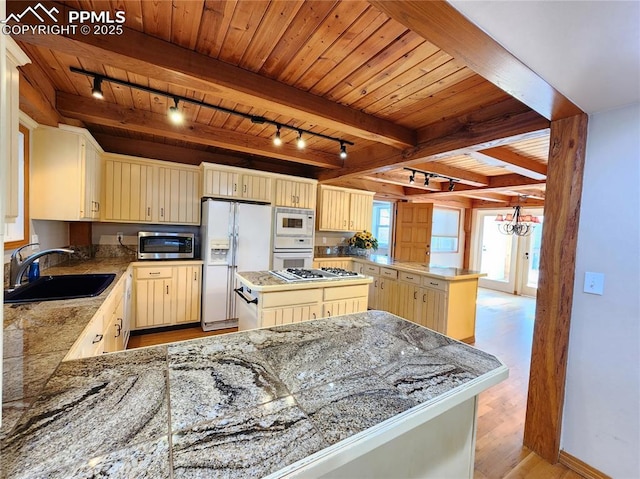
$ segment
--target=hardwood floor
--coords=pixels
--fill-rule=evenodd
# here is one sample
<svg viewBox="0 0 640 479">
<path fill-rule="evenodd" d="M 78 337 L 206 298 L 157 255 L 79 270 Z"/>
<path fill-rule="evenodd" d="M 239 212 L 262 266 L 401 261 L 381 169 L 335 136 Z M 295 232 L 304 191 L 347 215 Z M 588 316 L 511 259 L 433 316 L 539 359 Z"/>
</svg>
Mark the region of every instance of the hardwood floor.
<svg viewBox="0 0 640 479">
<path fill-rule="evenodd" d="M 522 445 L 527 396 L 531 350 L 535 312 L 535 299 L 507 294 L 481 288 L 478 293 L 475 346 L 497 356 L 509 367 L 509 379 L 480 394 L 474 479 L 524 478 L 531 479 L 580 479 L 581 476 L 559 464 L 551 465 Z"/>
<path fill-rule="evenodd" d="M 535 308 L 534 298 L 519 297 L 480 288 L 478 298 L 475 346 L 499 357 L 510 368 L 509 379 L 480 394 L 474 479 L 581 479 L 581 476 L 559 464 L 552 465 L 522 446 Z M 130 337 L 128 349 L 237 331 L 232 329 L 204 333 L 199 326 L 191 328 Z"/>
<path fill-rule="evenodd" d="M 194 339 L 221 334 L 236 332 L 238 328 L 233 328 L 207 332 L 204 332 L 199 325 L 193 327 L 163 332 L 153 333 L 131 336 L 126 349 L 131 349 L 179 341 Z"/>
</svg>

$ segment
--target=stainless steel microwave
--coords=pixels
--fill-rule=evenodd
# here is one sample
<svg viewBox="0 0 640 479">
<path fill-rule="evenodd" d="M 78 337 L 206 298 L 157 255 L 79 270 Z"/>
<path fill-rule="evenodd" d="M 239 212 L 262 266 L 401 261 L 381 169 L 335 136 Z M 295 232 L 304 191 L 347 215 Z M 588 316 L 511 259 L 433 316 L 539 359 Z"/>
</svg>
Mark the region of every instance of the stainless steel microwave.
<svg viewBox="0 0 640 479">
<path fill-rule="evenodd" d="M 147 232 L 146 232 L 138 232 L 138 254 L 137 256 L 139 260 L 155 260 L 178 259 L 191 259 L 195 258 L 194 240 L 194 234 L 188 233 Z"/>
</svg>

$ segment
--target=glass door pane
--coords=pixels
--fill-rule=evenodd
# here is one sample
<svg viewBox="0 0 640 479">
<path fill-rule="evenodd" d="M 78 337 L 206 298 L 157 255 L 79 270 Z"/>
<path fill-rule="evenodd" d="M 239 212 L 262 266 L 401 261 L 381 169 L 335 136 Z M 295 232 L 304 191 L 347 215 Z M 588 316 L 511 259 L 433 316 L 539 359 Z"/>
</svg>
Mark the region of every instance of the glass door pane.
<svg viewBox="0 0 640 479">
<path fill-rule="evenodd" d="M 543 217 L 539 216 L 541 224 L 535 226 L 532 233 L 526 238 L 524 249 L 524 266 L 523 270 L 524 276 L 521 281 L 521 287 L 519 293 L 524 295 L 535 296 L 537 292 L 539 274 L 540 252 L 543 224 Z"/>
<path fill-rule="evenodd" d="M 480 271 L 487 274 L 485 278 L 480 278 L 480 286 L 498 290 L 510 293 L 514 292 L 515 277 L 514 246 L 513 236 L 500 233 L 495 222 L 495 214 L 481 214 L 480 219 L 481 223 L 480 240 Z"/>
</svg>

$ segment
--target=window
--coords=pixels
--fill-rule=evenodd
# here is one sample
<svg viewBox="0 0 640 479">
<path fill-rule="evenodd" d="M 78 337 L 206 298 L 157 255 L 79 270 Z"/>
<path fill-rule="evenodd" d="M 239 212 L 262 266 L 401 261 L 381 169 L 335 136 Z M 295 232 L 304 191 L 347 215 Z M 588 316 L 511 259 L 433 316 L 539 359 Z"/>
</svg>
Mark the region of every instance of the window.
<svg viewBox="0 0 640 479">
<path fill-rule="evenodd" d="M 391 202 L 374 201 L 373 205 L 372 232 L 373 236 L 378 240 L 378 249 L 376 253 L 385 255 L 389 255 L 389 247 L 391 232 Z"/>
<path fill-rule="evenodd" d="M 18 157 L 19 181 L 19 198 L 23 201 L 19 201 L 18 216 L 10 221 L 5 221 L 4 242 L 5 250 L 15 249 L 28 243 L 29 237 L 28 197 L 29 159 L 29 130 L 21 124 L 19 127 Z"/>
<path fill-rule="evenodd" d="M 431 251 L 441 253 L 453 253 L 458 252 L 460 214 L 459 210 L 434 207 L 433 212 L 432 235 Z"/>
</svg>

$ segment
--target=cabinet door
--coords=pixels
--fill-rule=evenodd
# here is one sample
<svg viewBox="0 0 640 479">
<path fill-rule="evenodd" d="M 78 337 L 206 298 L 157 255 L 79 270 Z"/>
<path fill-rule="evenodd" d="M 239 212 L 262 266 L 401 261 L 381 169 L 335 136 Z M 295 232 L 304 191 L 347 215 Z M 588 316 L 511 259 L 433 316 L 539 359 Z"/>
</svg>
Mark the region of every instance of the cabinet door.
<svg viewBox="0 0 640 479">
<path fill-rule="evenodd" d="M 106 159 L 104 163 L 104 174 L 103 211 L 102 218 L 107 221 L 144 222 L 151 222 L 155 212 L 153 208 L 153 188 L 154 182 L 152 166 L 139 163 L 132 163 L 120 160 Z"/>
<path fill-rule="evenodd" d="M 366 194 L 350 193 L 350 200 L 349 231 L 371 231 L 372 221 L 372 216 L 373 196 Z"/>
<path fill-rule="evenodd" d="M 92 144 L 84 139 L 81 142 L 81 196 L 80 200 L 81 206 L 80 215 L 82 219 L 100 219 L 101 186 L 102 182 L 101 161 L 100 154 Z"/>
<path fill-rule="evenodd" d="M 356 298 L 351 298 L 323 303 L 323 308 L 322 317 L 330 317 L 366 311 L 367 309 L 367 297 L 358 297 Z"/>
<path fill-rule="evenodd" d="M 301 208 L 307 208 L 315 210 L 316 206 L 316 185 L 312 183 L 302 182 L 298 182 L 297 187 L 298 192 L 297 199 L 298 199 L 297 206 Z"/>
<path fill-rule="evenodd" d="M 276 190 L 274 202 L 275 202 L 274 206 L 283 206 L 292 207 L 297 206 L 297 202 L 296 202 L 298 194 L 297 183 L 289 180 L 280 179 L 276 179 Z"/>
<path fill-rule="evenodd" d="M 171 316 L 172 280 L 169 278 L 161 278 L 157 279 L 136 280 L 136 304 L 135 325 L 136 329 L 163 326 L 171 324 L 172 319 Z"/>
<path fill-rule="evenodd" d="M 348 226 L 349 218 L 349 193 L 345 191 L 333 189 L 322 188 L 320 196 L 320 214 L 318 220 L 318 230 L 349 231 Z"/>
<path fill-rule="evenodd" d="M 320 317 L 320 306 L 316 303 L 303 305 L 297 305 L 289 307 L 275 308 L 264 309 L 262 312 L 260 326 L 265 327 L 295 323 L 308 320 L 317 319 Z"/>
<path fill-rule="evenodd" d="M 379 277 L 379 286 L 377 306 L 378 309 L 396 314 L 397 304 L 397 281 L 391 279 Z"/>
<path fill-rule="evenodd" d="M 397 302 L 396 315 L 414 322 L 418 322 L 415 314 L 416 304 L 418 304 L 418 287 L 413 284 L 400 281 L 397 284 Z"/>
<path fill-rule="evenodd" d="M 240 197 L 241 195 L 239 188 L 239 174 L 235 172 L 223 170 L 219 170 L 214 168 L 205 168 L 203 182 L 203 191 L 202 195 L 208 197 Z"/>
<path fill-rule="evenodd" d="M 422 308 L 420 314 L 421 320 L 421 324 L 440 333 L 446 334 L 446 293 L 432 288 L 422 288 Z"/>
<path fill-rule="evenodd" d="M 200 322 L 200 300 L 201 296 L 200 292 L 201 284 L 201 265 L 195 265 L 193 266 L 179 266 L 173 268 L 173 281 L 175 288 L 173 302 L 173 321 L 176 323 Z"/>
<path fill-rule="evenodd" d="M 158 221 L 172 223 L 187 223 L 198 224 L 200 207 L 198 189 L 199 175 L 198 171 L 175 168 L 159 167 L 158 170 Z"/>
<path fill-rule="evenodd" d="M 241 195 L 243 199 L 268 202 L 271 202 L 271 178 L 261 175 L 243 174 L 241 182 L 242 184 L 242 188 Z"/>
<path fill-rule="evenodd" d="M 380 278 L 376 276 L 372 276 L 374 280 L 369 284 L 368 307 L 370 309 L 381 309 L 378 305 L 382 303 L 379 299 L 379 294 L 380 290 L 379 288 Z"/>
</svg>

